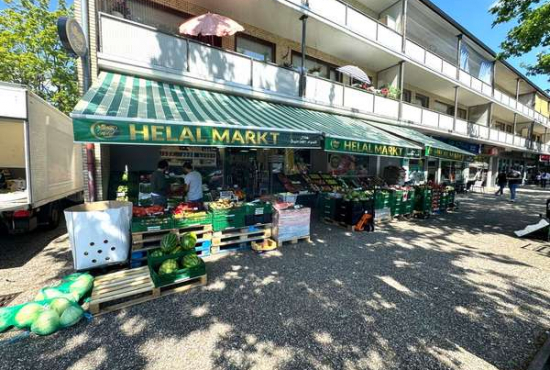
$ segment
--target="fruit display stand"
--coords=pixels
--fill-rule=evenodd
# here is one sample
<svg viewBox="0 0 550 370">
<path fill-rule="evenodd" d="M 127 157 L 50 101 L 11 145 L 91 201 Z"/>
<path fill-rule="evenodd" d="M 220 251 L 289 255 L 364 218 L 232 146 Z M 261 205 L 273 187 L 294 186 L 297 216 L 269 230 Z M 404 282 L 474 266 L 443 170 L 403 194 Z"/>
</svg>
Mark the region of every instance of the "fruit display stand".
<svg viewBox="0 0 550 370">
<path fill-rule="evenodd" d="M 322 221 L 330 222 L 336 219 L 336 216 L 340 208 L 340 203 L 342 202 L 343 198 L 341 194 L 327 193 L 322 193 L 319 197 L 319 214 Z"/>
<path fill-rule="evenodd" d="M 416 187 L 415 192 L 415 199 L 414 214 L 420 217 L 426 218 L 430 216 L 432 211 L 432 189 L 427 187 Z"/>
<path fill-rule="evenodd" d="M 285 208 L 279 208 L 280 206 L 276 205 L 275 208 L 276 208 L 273 219 L 273 239 L 277 242 L 277 246 L 279 247 L 288 242 L 294 244 L 302 240 L 310 241 L 310 227 L 311 209 L 307 207 L 293 206 L 286 205 Z"/>
</svg>

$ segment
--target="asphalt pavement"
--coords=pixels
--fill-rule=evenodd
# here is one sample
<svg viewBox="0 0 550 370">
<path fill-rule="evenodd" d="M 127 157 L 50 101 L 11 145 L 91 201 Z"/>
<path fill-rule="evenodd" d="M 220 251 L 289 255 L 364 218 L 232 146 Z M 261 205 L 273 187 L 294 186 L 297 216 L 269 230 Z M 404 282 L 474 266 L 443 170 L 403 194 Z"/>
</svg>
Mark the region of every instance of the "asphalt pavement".
<svg viewBox="0 0 550 370">
<path fill-rule="evenodd" d="M 425 220 L 396 221 L 385 224 L 372 233 L 351 233 L 343 229 L 313 222 L 311 244 L 286 245 L 279 250 L 261 255 L 249 252 L 220 256 L 207 261 L 209 281 L 207 287 L 165 297 L 100 317 L 47 337 L 31 336 L 13 343 L 0 342 L 0 369 L 301 369 L 437 369 L 508 370 L 525 369 L 540 345 L 540 338 L 550 326 L 550 257 L 545 250 L 546 243 L 515 238 L 512 232 L 538 220 L 538 214 L 545 212 L 545 202 L 550 193 L 523 189 L 517 203 L 510 203 L 503 197 L 476 194 L 459 197 L 459 210 Z M 38 232 L 15 238 L 0 236 L 0 291 L 21 293 L 14 303 L 33 297 L 39 288 L 71 270 L 71 258 L 65 231 L 61 228 L 49 233 Z M 12 338 L 14 333 L 0 334 L 0 340 Z"/>
</svg>

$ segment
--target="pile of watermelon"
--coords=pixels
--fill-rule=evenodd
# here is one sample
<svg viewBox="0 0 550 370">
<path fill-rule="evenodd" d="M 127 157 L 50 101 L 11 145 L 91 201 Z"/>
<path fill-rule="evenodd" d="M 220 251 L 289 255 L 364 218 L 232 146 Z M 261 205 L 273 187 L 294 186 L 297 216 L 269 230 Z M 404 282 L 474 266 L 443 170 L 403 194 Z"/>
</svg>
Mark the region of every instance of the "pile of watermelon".
<svg viewBox="0 0 550 370">
<path fill-rule="evenodd" d="M 160 248 L 151 253 L 151 257 L 159 257 L 171 255 L 187 251 L 194 251 L 197 240 L 197 235 L 194 233 L 186 233 L 179 238 L 174 234 L 166 234 L 161 240 Z M 179 268 L 191 268 L 201 264 L 201 259 L 194 253 L 184 255 L 180 258 L 171 258 L 163 261 L 159 268 L 158 273 L 159 275 L 172 274 L 176 272 Z"/>
</svg>

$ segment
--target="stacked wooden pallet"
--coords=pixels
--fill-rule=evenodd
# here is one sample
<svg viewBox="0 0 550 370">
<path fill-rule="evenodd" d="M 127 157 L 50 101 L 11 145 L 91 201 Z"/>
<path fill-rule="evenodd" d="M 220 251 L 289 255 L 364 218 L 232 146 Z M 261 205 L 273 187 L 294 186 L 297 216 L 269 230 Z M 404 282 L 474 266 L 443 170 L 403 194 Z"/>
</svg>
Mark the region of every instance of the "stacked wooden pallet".
<svg viewBox="0 0 550 370">
<path fill-rule="evenodd" d="M 91 313 L 95 315 L 110 312 L 152 300 L 166 295 L 183 292 L 195 287 L 206 285 L 207 281 L 207 275 L 198 276 L 193 278 L 175 282 L 174 284 L 160 287 L 155 287 L 150 275 L 149 267 L 147 266 L 132 269 L 119 271 L 94 278 L 94 285 L 89 303 L 89 309 Z"/>
<path fill-rule="evenodd" d="M 258 242 L 263 241 L 270 237 L 272 224 L 260 224 L 238 228 L 232 228 L 214 232 L 212 236 L 212 241 L 211 254 L 233 252 L 247 249 L 251 249 L 252 242 Z"/>
</svg>

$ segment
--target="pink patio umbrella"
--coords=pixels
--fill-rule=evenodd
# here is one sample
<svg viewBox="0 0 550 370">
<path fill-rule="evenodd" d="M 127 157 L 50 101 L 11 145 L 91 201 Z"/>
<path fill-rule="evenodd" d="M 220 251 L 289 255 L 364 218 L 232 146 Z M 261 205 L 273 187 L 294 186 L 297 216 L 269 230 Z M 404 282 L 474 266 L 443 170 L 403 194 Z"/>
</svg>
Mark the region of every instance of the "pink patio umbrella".
<svg viewBox="0 0 550 370">
<path fill-rule="evenodd" d="M 233 20 L 224 16 L 212 13 L 208 13 L 191 18 L 180 25 L 179 30 L 180 34 L 196 36 L 216 36 L 221 37 L 234 35 L 235 33 L 244 31 L 244 28 L 239 24 Z"/>
</svg>

